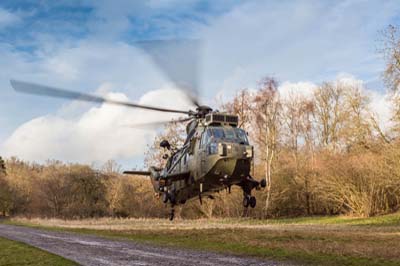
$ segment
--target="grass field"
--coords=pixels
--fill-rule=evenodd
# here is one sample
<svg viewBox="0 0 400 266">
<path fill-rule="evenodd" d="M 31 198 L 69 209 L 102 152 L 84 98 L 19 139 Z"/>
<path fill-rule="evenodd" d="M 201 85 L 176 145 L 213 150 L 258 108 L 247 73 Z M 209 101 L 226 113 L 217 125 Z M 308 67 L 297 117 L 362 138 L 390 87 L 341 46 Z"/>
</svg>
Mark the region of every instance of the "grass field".
<svg viewBox="0 0 400 266">
<path fill-rule="evenodd" d="M 45 227 L 52 230 L 64 230 L 115 238 L 127 239 L 146 243 L 176 247 L 213 251 L 297 262 L 301 264 L 328 265 L 400 265 L 400 213 L 372 218 L 326 217 L 264 220 L 242 219 L 181 220 L 170 222 L 166 220 L 158 219 L 93 219 L 72 221 L 32 219 L 12 219 L 9 223 L 31 226 Z"/>
<path fill-rule="evenodd" d="M 34 266 L 49 265 L 57 265 L 61 266 L 78 265 L 75 263 L 60 257 L 22 243 L 17 242 L 2 238 L 0 238 L 0 265 L 15 266 L 26 266 L 30 265 Z"/>
</svg>

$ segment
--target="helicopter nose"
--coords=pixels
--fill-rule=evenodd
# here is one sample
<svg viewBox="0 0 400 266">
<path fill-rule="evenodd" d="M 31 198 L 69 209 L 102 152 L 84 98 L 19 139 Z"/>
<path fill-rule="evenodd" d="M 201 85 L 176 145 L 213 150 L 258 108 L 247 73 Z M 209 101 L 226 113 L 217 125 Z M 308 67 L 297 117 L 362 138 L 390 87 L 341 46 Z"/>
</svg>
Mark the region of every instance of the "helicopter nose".
<svg viewBox="0 0 400 266">
<path fill-rule="evenodd" d="M 233 158 L 244 159 L 248 158 L 253 158 L 253 147 L 249 145 L 246 145 L 234 143 L 219 143 L 218 148 L 219 155 L 224 157 Z"/>
<path fill-rule="evenodd" d="M 245 176 L 249 175 L 251 162 L 253 155 L 253 147 L 249 145 L 245 145 L 237 143 L 224 143 L 218 143 L 218 152 L 219 158 L 218 162 L 215 166 L 214 170 L 217 175 L 226 179 L 232 177 L 236 177 Z"/>
</svg>

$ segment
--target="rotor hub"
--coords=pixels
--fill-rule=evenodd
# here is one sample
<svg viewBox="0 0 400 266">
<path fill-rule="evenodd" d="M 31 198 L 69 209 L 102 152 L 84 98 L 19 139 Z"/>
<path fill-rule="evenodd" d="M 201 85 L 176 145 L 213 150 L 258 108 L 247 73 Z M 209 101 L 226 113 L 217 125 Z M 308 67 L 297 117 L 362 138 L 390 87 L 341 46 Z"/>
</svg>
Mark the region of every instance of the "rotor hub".
<svg viewBox="0 0 400 266">
<path fill-rule="evenodd" d="M 204 118 L 208 113 L 212 112 L 213 109 L 210 107 L 205 105 L 201 105 L 203 106 L 200 106 L 196 108 L 197 114 L 198 117 L 200 118 Z"/>
</svg>

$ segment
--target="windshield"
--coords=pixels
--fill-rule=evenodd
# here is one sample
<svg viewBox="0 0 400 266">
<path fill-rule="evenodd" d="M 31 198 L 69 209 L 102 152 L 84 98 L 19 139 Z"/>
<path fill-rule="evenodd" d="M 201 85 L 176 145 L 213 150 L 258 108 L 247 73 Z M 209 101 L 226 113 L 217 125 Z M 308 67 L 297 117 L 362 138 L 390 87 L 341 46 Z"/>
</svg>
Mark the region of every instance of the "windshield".
<svg viewBox="0 0 400 266">
<path fill-rule="evenodd" d="M 207 136 L 208 138 L 217 139 L 223 139 L 235 142 L 239 142 L 239 143 L 248 145 L 248 141 L 246 132 L 243 129 L 230 127 L 209 127 L 207 131 Z"/>
<path fill-rule="evenodd" d="M 239 128 L 235 128 L 235 131 L 236 135 L 240 141 L 244 143 L 245 144 L 249 144 L 247 136 L 247 134 L 244 130 Z"/>
</svg>

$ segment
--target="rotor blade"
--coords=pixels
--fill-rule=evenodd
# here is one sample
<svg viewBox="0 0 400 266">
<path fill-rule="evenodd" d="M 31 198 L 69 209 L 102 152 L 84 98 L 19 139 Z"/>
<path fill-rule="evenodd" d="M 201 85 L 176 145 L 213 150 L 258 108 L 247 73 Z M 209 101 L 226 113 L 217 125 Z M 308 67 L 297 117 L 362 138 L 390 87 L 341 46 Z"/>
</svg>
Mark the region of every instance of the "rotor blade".
<svg viewBox="0 0 400 266">
<path fill-rule="evenodd" d="M 89 102 L 100 103 L 106 103 L 123 106 L 151 110 L 155 111 L 175 113 L 190 114 L 190 112 L 188 111 L 177 110 L 137 104 L 129 102 L 121 101 L 114 100 L 99 96 L 83 93 L 62 89 L 47 86 L 26 82 L 11 80 L 10 82 L 12 87 L 18 92 L 37 95 L 43 96 L 47 96 L 59 98 L 64 98 Z"/>
<path fill-rule="evenodd" d="M 185 118 L 183 119 L 174 120 L 162 121 L 156 121 L 150 122 L 138 123 L 127 125 L 123 125 L 126 127 L 138 128 L 143 127 L 156 127 L 161 126 L 166 124 L 170 124 L 181 123 L 189 121 L 193 119 L 194 118 Z"/>
<path fill-rule="evenodd" d="M 149 176 L 152 174 L 148 171 L 124 171 L 123 174 L 132 175 L 140 175 L 145 176 Z"/>
<path fill-rule="evenodd" d="M 177 87 L 183 91 L 191 103 L 199 107 L 198 95 L 199 83 L 198 79 L 199 73 L 199 62 L 201 45 L 199 40 L 152 40 L 148 41 L 143 41 L 135 43 L 137 46 L 150 56 L 154 64 L 158 66 Z"/>
</svg>

